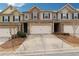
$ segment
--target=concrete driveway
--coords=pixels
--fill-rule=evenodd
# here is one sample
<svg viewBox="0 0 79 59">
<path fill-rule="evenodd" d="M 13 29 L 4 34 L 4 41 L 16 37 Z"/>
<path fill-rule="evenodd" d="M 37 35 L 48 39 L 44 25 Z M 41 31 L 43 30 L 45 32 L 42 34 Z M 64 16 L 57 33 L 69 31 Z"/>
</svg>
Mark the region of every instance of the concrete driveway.
<svg viewBox="0 0 79 59">
<path fill-rule="evenodd" d="M 50 35 L 29 35 L 25 42 L 15 51 L 21 51 L 19 52 L 24 51 L 29 52 L 42 51 L 49 51 L 57 49 L 66 48 L 73 48 L 73 47 L 67 44 L 60 39 L 58 38 L 54 35 L 48 34 Z"/>
</svg>

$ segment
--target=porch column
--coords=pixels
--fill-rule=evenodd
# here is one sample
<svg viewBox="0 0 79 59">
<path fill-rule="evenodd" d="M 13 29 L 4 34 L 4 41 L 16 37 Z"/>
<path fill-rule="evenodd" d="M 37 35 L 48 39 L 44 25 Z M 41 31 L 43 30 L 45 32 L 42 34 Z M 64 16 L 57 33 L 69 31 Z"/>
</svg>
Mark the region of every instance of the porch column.
<svg viewBox="0 0 79 59">
<path fill-rule="evenodd" d="M 21 31 L 21 24 L 19 24 L 18 27 L 18 31 Z"/>
<path fill-rule="evenodd" d="M 21 28 L 24 33 L 24 23 L 21 24 L 22 27 Z"/>
<path fill-rule="evenodd" d="M 17 28 L 17 31 L 20 31 L 20 24 L 16 24 Z"/>
<path fill-rule="evenodd" d="M 52 22 L 52 34 L 54 31 L 54 22 Z"/>
<path fill-rule="evenodd" d="M 60 23 L 60 32 L 64 32 L 63 29 L 63 25 L 64 24 Z"/>
<path fill-rule="evenodd" d="M 27 28 L 27 34 L 30 34 L 30 23 L 28 23 Z"/>
</svg>

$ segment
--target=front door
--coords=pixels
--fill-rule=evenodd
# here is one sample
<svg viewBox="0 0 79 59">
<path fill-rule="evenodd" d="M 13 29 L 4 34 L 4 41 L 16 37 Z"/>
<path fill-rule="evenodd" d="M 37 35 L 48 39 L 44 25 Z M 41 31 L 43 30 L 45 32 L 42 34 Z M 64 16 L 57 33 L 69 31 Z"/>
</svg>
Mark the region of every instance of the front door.
<svg viewBox="0 0 79 59">
<path fill-rule="evenodd" d="M 54 23 L 54 32 L 60 32 L 60 23 Z"/>
<path fill-rule="evenodd" d="M 28 29 L 28 24 L 26 23 L 24 23 L 24 32 L 27 33 Z"/>
</svg>

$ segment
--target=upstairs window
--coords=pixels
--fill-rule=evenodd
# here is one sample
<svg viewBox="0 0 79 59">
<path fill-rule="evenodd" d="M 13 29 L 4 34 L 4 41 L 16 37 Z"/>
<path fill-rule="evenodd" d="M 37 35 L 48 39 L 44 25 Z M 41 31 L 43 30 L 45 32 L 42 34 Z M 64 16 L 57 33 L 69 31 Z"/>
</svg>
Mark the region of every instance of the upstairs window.
<svg viewBox="0 0 79 59">
<path fill-rule="evenodd" d="M 13 21 L 17 22 L 20 21 L 20 16 L 13 16 Z"/>
<path fill-rule="evenodd" d="M 78 13 L 74 13 L 74 19 L 78 19 Z"/>
<path fill-rule="evenodd" d="M 72 19 L 79 19 L 79 17 L 78 13 L 72 13 Z"/>
<path fill-rule="evenodd" d="M 62 13 L 61 15 L 61 19 L 68 19 L 68 13 Z"/>
<path fill-rule="evenodd" d="M 56 19 L 57 17 L 57 15 L 55 14 L 53 14 L 53 19 Z"/>
<path fill-rule="evenodd" d="M 39 15 L 38 12 L 34 11 L 33 12 L 31 15 L 31 17 L 34 21 L 34 19 L 38 19 Z"/>
<path fill-rule="evenodd" d="M 3 22 L 9 22 L 9 16 L 3 16 Z"/>
<path fill-rule="evenodd" d="M 26 14 L 26 20 L 28 18 Z"/>
<path fill-rule="evenodd" d="M 30 16 L 29 12 L 28 14 L 27 12 L 24 16 L 24 20 L 29 20 Z M 31 16 L 32 18 L 32 15 Z"/>
<path fill-rule="evenodd" d="M 72 19 L 74 19 L 74 13 L 72 13 Z"/>
<path fill-rule="evenodd" d="M 50 19 L 50 13 L 43 13 L 43 19 Z"/>
<path fill-rule="evenodd" d="M 67 15 L 66 17 L 66 13 L 63 13 L 63 18 L 66 19 Z"/>
<path fill-rule="evenodd" d="M 28 15 L 25 15 L 24 18 L 24 20 L 28 20 Z"/>
</svg>

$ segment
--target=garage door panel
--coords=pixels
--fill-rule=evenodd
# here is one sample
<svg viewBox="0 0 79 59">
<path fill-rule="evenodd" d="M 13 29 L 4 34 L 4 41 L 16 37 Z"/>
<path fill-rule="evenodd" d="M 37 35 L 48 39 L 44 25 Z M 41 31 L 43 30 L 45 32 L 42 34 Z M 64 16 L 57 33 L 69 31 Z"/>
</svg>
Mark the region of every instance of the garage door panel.
<svg viewBox="0 0 79 59">
<path fill-rule="evenodd" d="M 51 33 L 51 26 L 31 26 L 30 33 L 33 34 L 47 34 Z"/>
<path fill-rule="evenodd" d="M 79 35 L 79 26 L 77 26 L 76 30 L 76 34 L 77 32 Z"/>
<path fill-rule="evenodd" d="M 67 33 L 73 33 L 73 29 L 72 25 L 64 25 L 64 32 Z"/>
<path fill-rule="evenodd" d="M 14 31 L 12 29 L 14 29 L 14 28 L 12 28 L 10 29 L 10 28 L 0 28 L 0 37 L 11 37 L 11 34 L 14 34 L 14 32 L 17 32 L 17 30 Z M 16 28 L 15 29 L 16 29 Z"/>
<path fill-rule="evenodd" d="M 64 25 L 64 32 L 67 33 L 74 33 L 74 30 L 72 25 Z M 75 27 L 75 33 L 78 34 L 79 34 L 79 26 L 77 25 L 75 25 L 74 29 Z"/>
<path fill-rule="evenodd" d="M 8 36 L 6 37 L 10 36 L 9 28 L 0 28 L 0 37 L 5 37 Z"/>
</svg>

